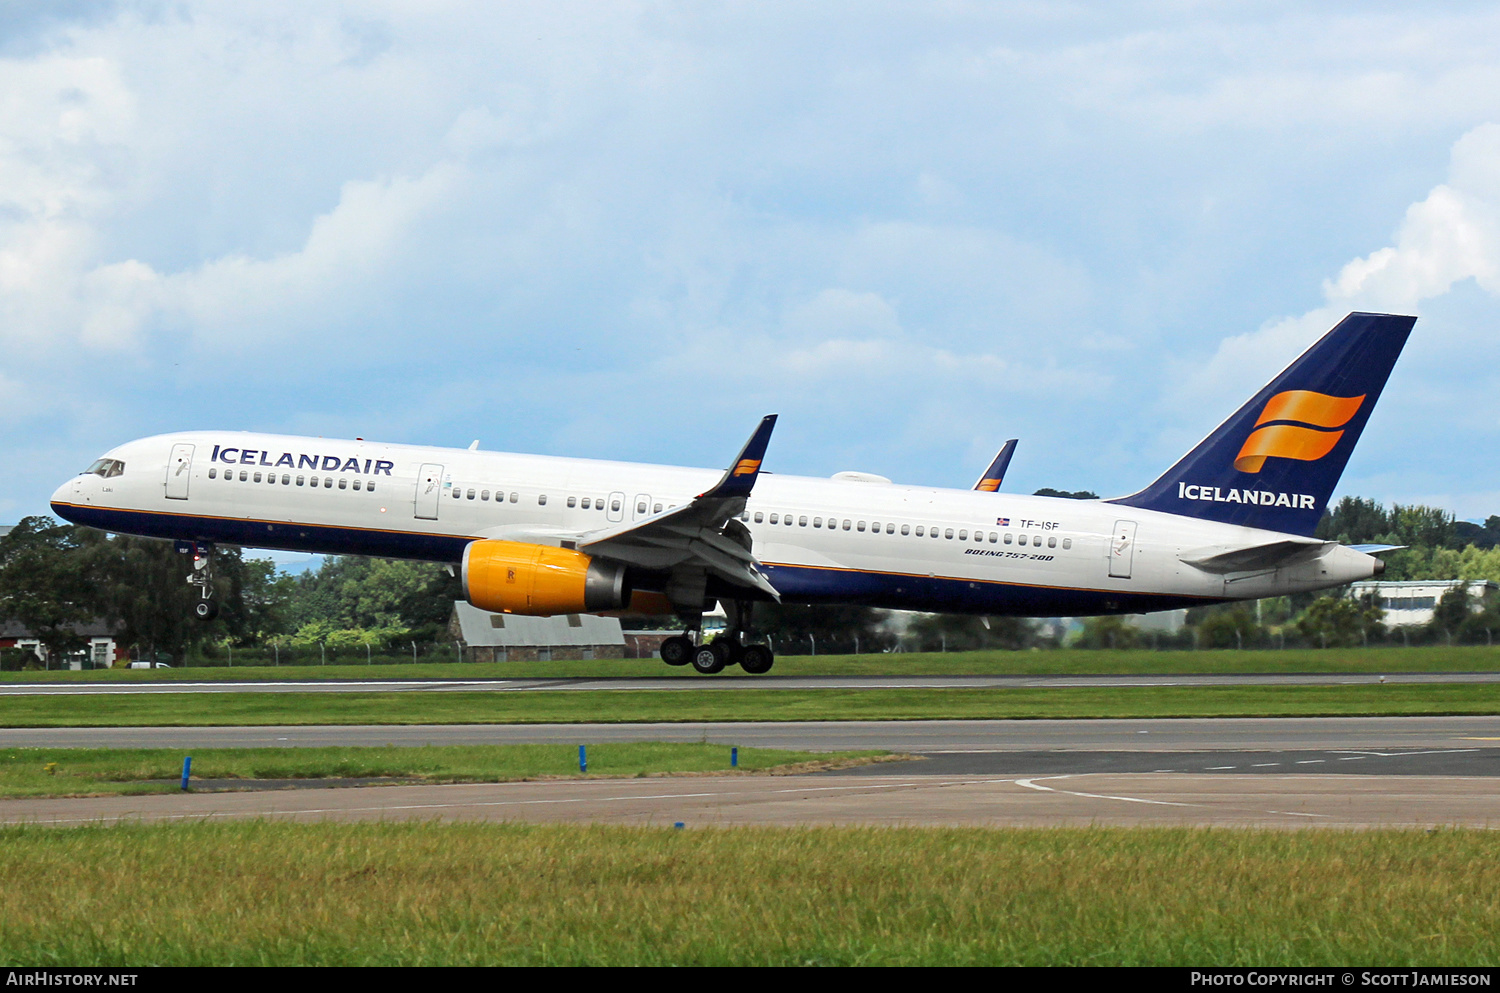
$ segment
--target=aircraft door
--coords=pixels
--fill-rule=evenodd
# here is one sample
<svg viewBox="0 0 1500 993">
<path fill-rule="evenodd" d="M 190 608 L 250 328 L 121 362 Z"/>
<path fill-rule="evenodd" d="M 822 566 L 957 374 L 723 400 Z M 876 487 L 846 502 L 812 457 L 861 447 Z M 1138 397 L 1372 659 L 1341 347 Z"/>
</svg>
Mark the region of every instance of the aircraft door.
<svg viewBox="0 0 1500 993">
<path fill-rule="evenodd" d="M 420 469 L 416 487 L 414 517 L 418 519 L 433 520 L 438 519 L 439 498 L 442 492 L 443 466 L 436 464 L 423 464 Z"/>
<path fill-rule="evenodd" d="M 634 499 L 632 503 L 632 520 L 637 521 L 642 520 L 650 516 L 651 497 L 647 494 L 638 494 Z"/>
<path fill-rule="evenodd" d="M 173 445 L 167 468 L 165 487 L 165 494 L 168 499 L 187 500 L 189 495 L 189 485 L 191 473 L 191 465 L 194 448 L 192 444 L 181 443 Z"/>
<path fill-rule="evenodd" d="M 608 522 L 618 522 L 622 521 L 624 513 L 625 493 L 617 491 L 610 494 L 606 514 Z"/>
<path fill-rule="evenodd" d="M 1131 578 L 1137 525 L 1136 521 L 1116 521 L 1109 546 L 1109 575 L 1113 578 Z"/>
</svg>

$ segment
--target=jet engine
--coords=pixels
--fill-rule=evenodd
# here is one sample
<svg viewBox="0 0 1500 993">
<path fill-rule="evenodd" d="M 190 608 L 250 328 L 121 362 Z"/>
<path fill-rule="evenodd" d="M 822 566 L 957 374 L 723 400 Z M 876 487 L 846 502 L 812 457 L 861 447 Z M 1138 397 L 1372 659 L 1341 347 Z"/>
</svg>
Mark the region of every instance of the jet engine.
<svg viewBox="0 0 1500 993">
<path fill-rule="evenodd" d="M 536 616 L 607 611 L 627 607 L 632 596 L 624 565 L 600 561 L 576 550 L 517 542 L 489 539 L 471 542 L 465 549 L 462 566 L 462 580 L 466 599 L 477 608 L 493 612 Z"/>
</svg>

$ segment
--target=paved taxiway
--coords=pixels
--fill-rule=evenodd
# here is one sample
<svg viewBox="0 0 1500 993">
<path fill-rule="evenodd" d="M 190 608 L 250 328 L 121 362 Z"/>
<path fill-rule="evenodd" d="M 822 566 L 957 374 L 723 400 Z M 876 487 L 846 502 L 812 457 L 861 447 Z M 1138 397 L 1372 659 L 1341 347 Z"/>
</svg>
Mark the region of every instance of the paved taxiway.
<svg viewBox="0 0 1500 993">
<path fill-rule="evenodd" d="M 278 747 L 546 742 L 601 744 L 626 741 L 690 741 L 809 750 L 882 749 L 915 755 L 915 759 L 817 775 L 689 777 L 275 791 L 0 802 L 0 820 L 55 824 L 258 816 L 343 820 L 425 818 L 712 825 L 751 824 L 1183 824 L 1364 827 L 1457 824 L 1500 827 L 1500 716 L 1174 720 L 975 721 L 294 727 L 0 729 L 0 747 Z"/>
<path fill-rule="evenodd" d="M 1457 777 L 1266 776 L 1097 774 L 1078 776 L 959 777 L 924 776 L 727 776 L 299 790 L 71 799 L 8 800 L 0 804 L 0 821 L 62 826 L 120 821 L 171 822 L 253 817 L 315 821 L 430 819 L 553 822 L 599 822 L 664 827 L 680 822 L 692 827 L 813 824 L 1043 826 L 1107 824 L 1172 826 L 1367 827 L 1500 826 L 1500 794 L 1493 781 Z"/>
<path fill-rule="evenodd" d="M 594 691 L 603 690 L 743 690 L 747 688 L 778 690 L 844 689 L 850 690 L 1022 688 L 1108 688 L 1181 686 L 1319 686 L 1387 684 L 1500 683 L 1500 671 L 1476 672 L 1249 674 L 1172 675 L 1166 674 L 1081 675 L 751 676 L 729 671 L 716 677 L 698 677 L 688 674 L 645 677 L 442 679 L 400 679 L 210 682 L 36 682 L 0 683 L 0 696 L 46 696 L 229 693 L 472 692 Z"/>
</svg>

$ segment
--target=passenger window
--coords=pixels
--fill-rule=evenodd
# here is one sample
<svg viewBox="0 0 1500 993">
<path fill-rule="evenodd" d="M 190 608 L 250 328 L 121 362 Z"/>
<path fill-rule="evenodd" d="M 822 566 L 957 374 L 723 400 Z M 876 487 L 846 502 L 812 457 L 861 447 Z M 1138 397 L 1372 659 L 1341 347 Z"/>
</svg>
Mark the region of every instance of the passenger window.
<svg viewBox="0 0 1500 993">
<path fill-rule="evenodd" d="M 1025 547 L 1028 543 L 1028 536 L 1025 534 L 1021 534 L 1018 539 L 1018 544 Z"/>
<path fill-rule="evenodd" d="M 348 478 L 339 478 L 339 489 L 343 490 L 347 489 L 348 485 Z"/>
<path fill-rule="evenodd" d="M 372 481 L 368 482 L 366 489 L 367 492 L 373 492 L 375 489 L 375 483 L 372 479 Z"/>
<path fill-rule="evenodd" d="M 659 503 L 654 504 L 652 513 L 655 514 L 661 513 L 663 509 L 663 505 Z M 741 513 L 741 520 L 748 520 L 748 513 Z"/>
<path fill-rule="evenodd" d="M 779 523 L 779 517 L 778 513 L 772 513 L 769 517 L 769 523 L 773 525 Z"/>
<path fill-rule="evenodd" d="M 636 512 L 638 514 L 644 514 L 647 508 L 647 504 L 643 501 L 637 503 Z"/>
<path fill-rule="evenodd" d="M 612 500 L 611 503 L 610 508 L 612 512 L 619 512 L 621 509 L 621 500 Z"/>
<path fill-rule="evenodd" d="M 758 524 L 763 522 L 763 513 L 758 511 L 754 515 L 754 522 Z"/>
<path fill-rule="evenodd" d="M 296 478 L 296 485 L 300 487 L 305 484 L 305 477 L 299 474 Z"/>
<path fill-rule="evenodd" d="M 822 517 L 813 517 L 813 528 L 822 528 Z"/>
<path fill-rule="evenodd" d="M 315 488 L 319 486 L 319 481 L 318 477 L 309 477 L 309 485 Z"/>
<path fill-rule="evenodd" d="M 1004 544 L 1009 545 L 1013 543 L 1013 533 L 1006 533 L 1004 537 Z"/>
<path fill-rule="evenodd" d="M 1062 546 L 1065 550 L 1067 549 L 1071 549 L 1072 545 L 1072 541 L 1071 538 L 1064 538 Z"/>
<path fill-rule="evenodd" d="M 539 494 L 538 499 L 538 504 L 543 506 L 546 505 L 548 499 L 546 494 Z"/>
<path fill-rule="evenodd" d="M 1055 548 L 1057 545 L 1057 540 L 1055 536 L 1048 538 L 1048 548 Z"/>
<path fill-rule="evenodd" d="M 842 529 L 846 531 L 851 530 L 852 522 L 848 519 L 844 519 L 842 523 Z"/>
<path fill-rule="evenodd" d="M 488 501 L 490 497 L 490 491 L 486 489 L 480 491 L 480 497 L 481 501 Z"/>
<path fill-rule="evenodd" d="M 462 495 L 461 488 L 455 487 L 452 490 L 452 495 L 454 499 L 460 499 Z M 314 485 L 316 485 L 316 480 L 314 477 Z"/>
<path fill-rule="evenodd" d="M 210 468 L 208 471 L 208 478 L 213 479 L 217 477 L 217 468 Z"/>
<path fill-rule="evenodd" d="M 900 533 L 905 536 L 910 534 L 910 526 L 906 524 L 902 524 Z"/>
<path fill-rule="evenodd" d="M 254 472 L 252 477 L 252 481 L 258 483 L 262 481 L 262 473 L 258 471 Z"/>
<path fill-rule="evenodd" d="M 581 508 L 586 510 L 591 509 L 592 503 L 591 498 L 586 496 L 581 499 Z"/>
<path fill-rule="evenodd" d="M 789 514 L 783 516 L 783 524 L 786 526 L 793 526 L 793 516 Z"/>
<path fill-rule="evenodd" d="M 353 482 L 353 489 L 358 492 L 361 488 L 361 480 L 355 479 Z M 288 482 L 288 477 L 283 476 L 283 482 Z M 370 489 L 373 490 L 374 486 L 373 481 L 370 485 Z"/>
<path fill-rule="evenodd" d="M 967 540 L 967 532 L 966 528 L 959 531 L 958 536 L 959 540 Z M 951 532 L 948 536 L 951 537 Z"/>
<path fill-rule="evenodd" d="M 857 531 L 862 532 L 866 531 L 866 521 L 858 521 L 856 527 Z"/>
<path fill-rule="evenodd" d="M 332 488 L 333 485 L 333 481 L 331 477 L 325 477 L 324 482 L 324 488 Z"/>
<path fill-rule="evenodd" d="M 990 532 L 988 538 L 989 543 L 997 543 L 998 538 L 998 534 L 995 532 Z"/>
<path fill-rule="evenodd" d="M 924 526 L 918 525 L 915 529 L 915 535 L 919 537 L 925 536 L 924 533 Z"/>
<path fill-rule="evenodd" d="M 509 496 L 509 502 L 513 504 L 518 502 L 519 495 L 518 492 L 512 491 Z"/>
<path fill-rule="evenodd" d="M 944 535 L 945 538 L 951 540 L 954 536 L 954 530 L 950 528 L 945 530 Z"/>
<path fill-rule="evenodd" d="M 798 518 L 798 524 L 802 527 L 806 527 L 808 523 L 808 519 L 805 515 Z"/>
<path fill-rule="evenodd" d="M 467 499 L 473 501 L 476 497 L 476 490 L 470 487 L 467 491 Z"/>
</svg>

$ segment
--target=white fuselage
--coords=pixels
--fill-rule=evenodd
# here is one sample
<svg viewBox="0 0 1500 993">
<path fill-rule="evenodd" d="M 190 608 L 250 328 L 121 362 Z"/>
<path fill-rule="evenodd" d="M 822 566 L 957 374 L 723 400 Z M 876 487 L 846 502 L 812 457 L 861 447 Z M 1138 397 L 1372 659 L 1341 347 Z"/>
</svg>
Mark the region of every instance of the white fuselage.
<svg viewBox="0 0 1500 993">
<path fill-rule="evenodd" d="M 1223 600 L 1258 598 L 1346 584 L 1375 574 L 1375 558 L 1331 544 L 1291 565 L 1240 572 L 1209 572 L 1182 560 L 1288 537 L 1274 533 L 1108 503 L 762 473 L 741 518 L 753 538 L 753 554 L 785 601 L 846 602 L 901 609 L 1038 616 L 1133 612 Z M 457 563 L 466 543 L 492 537 L 548 544 L 640 519 L 693 500 L 722 476 L 714 470 L 236 432 L 198 432 L 158 436 L 127 443 L 106 454 L 124 467 L 112 477 L 85 473 L 59 487 L 52 506 L 67 519 L 117 533 L 336 554 L 369 554 Z"/>
</svg>

